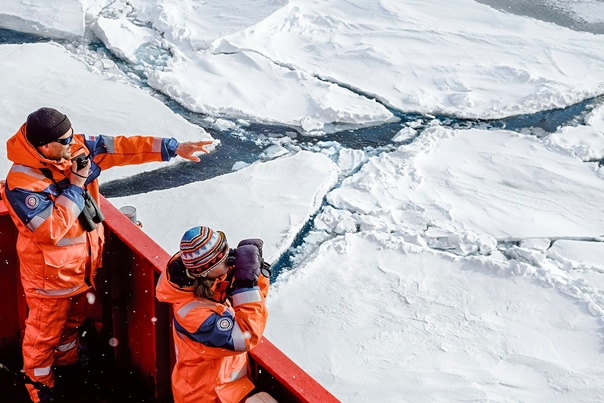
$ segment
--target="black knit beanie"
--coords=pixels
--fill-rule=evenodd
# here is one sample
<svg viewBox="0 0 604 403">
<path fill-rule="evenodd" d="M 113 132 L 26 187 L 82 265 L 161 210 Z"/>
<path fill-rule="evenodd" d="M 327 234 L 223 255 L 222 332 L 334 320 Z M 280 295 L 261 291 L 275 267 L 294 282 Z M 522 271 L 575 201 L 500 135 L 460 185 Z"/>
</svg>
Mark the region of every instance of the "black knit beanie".
<svg viewBox="0 0 604 403">
<path fill-rule="evenodd" d="M 28 117 L 26 123 L 26 137 L 35 147 L 39 147 L 58 139 L 66 133 L 71 127 L 71 123 L 65 114 L 63 114 L 55 109 L 47 107 L 43 107 L 31 113 Z"/>
</svg>

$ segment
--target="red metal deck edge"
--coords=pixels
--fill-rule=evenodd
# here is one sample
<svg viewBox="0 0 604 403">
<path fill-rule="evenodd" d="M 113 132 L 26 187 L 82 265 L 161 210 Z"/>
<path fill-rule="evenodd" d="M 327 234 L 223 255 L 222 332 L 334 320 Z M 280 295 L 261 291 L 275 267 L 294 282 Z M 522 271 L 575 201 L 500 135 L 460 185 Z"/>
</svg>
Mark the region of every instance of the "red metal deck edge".
<svg viewBox="0 0 604 403">
<path fill-rule="evenodd" d="M 131 221 L 106 199 L 101 196 L 101 209 L 105 216 L 105 220 L 103 224 L 106 226 L 116 235 L 138 256 L 144 259 L 151 264 L 155 271 L 160 274 L 166 266 L 171 256 L 143 231 Z"/>
<path fill-rule="evenodd" d="M 333 403 L 340 402 L 337 398 L 330 393 L 312 377 L 298 366 L 288 357 L 265 337 L 264 337 L 259 345 L 249 352 L 252 358 L 260 365 L 264 368 L 293 394 L 300 402 L 309 403 Z"/>
</svg>

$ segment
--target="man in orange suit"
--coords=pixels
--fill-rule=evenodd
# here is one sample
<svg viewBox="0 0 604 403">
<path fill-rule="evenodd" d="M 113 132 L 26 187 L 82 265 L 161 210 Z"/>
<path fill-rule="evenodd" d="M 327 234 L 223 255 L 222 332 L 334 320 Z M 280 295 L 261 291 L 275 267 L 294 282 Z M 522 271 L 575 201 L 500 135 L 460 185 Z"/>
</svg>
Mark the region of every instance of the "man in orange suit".
<svg viewBox="0 0 604 403">
<path fill-rule="evenodd" d="M 208 151 L 203 147 L 213 142 L 207 141 L 179 143 L 176 139 L 145 136 L 89 136 L 75 134 L 68 117 L 56 109 L 45 107 L 31 113 L 15 135 L 7 141 L 7 155 L 13 164 L 0 191 L 3 199 L 18 230 L 17 251 L 20 261 L 21 278 L 29 311 L 26 321 L 22 349 L 25 373 L 33 380 L 48 386 L 39 390 L 27 384 L 32 402 L 51 401 L 54 382 L 52 367 L 76 364 L 78 348 L 78 327 L 82 324 L 88 310 L 87 291 L 94 287 L 95 270 L 101 266 L 104 237 L 102 222 L 103 216 L 98 206 L 100 201 L 98 178 L 102 171 L 111 167 L 169 160 L 177 155 L 188 160 L 200 161 L 193 153 Z"/>
</svg>

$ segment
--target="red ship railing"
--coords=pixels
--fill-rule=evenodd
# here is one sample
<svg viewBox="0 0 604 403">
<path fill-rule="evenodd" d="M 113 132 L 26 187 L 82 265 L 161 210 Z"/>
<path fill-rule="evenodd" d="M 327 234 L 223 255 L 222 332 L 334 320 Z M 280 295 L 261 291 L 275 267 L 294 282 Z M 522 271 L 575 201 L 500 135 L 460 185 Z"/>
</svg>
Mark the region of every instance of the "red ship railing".
<svg viewBox="0 0 604 403">
<path fill-rule="evenodd" d="M 95 282 L 97 287 L 95 308 L 90 315 L 115 341 L 112 345 L 118 369 L 136 372 L 158 402 L 171 402 L 170 373 L 175 360 L 171 337 L 172 315 L 169 304 L 157 302 L 154 290 L 159 276 L 171 256 L 125 216 L 108 201 L 102 197 L 101 204 L 105 217 L 106 242 L 102 269 L 98 272 Z M 269 341 L 265 338 L 250 354 L 256 384 L 281 402 L 327 403 L 339 401 Z M 18 349 L 26 315 L 26 305 L 19 277 L 18 258 L 15 250 L 17 231 L 4 205 L 0 201 L 0 294 L 2 298 L 0 305 L 0 350 Z"/>
</svg>

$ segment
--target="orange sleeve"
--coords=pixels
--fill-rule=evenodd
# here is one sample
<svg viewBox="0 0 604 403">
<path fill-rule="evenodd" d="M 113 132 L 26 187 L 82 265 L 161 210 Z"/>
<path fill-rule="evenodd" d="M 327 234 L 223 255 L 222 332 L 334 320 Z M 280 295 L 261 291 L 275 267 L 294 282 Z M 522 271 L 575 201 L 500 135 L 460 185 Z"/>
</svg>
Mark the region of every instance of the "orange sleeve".
<svg viewBox="0 0 604 403">
<path fill-rule="evenodd" d="M 82 231 L 77 223 L 77 219 L 84 206 L 83 190 L 77 186 L 71 185 L 66 188 L 55 198 L 52 194 L 51 185 L 47 179 L 34 178 L 28 172 L 9 172 L 9 186 L 5 186 L 4 193 L 6 198 L 5 203 L 11 212 L 14 220 L 22 225 L 21 230 L 27 228 L 38 242 L 54 245 L 60 241 L 67 242 L 66 236 L 70 238 L 80 235 Z"/>
<path fill-rule="evenodd" d="M 258 286 L 260 287 L 260 291 L 264 299 L 265 298 L 266 298 L 268 294 L 270 283 L 270 279 L 261 275 L 258 280 Z"/>
<path fill-rule="evenodd" d="M 175 311 L 175 330 L 189 339 L 204 345 L 202 353 L 205 359 L 218 358 L 240 354 L 253 348 L 260 342 L 265 329 L 268 316 L 268 312 L 264 301 L 258 289 L 254 288 L 234 295 L 233 302 L 234 314 L 223 306 L 224 310 L 215 310 L 200 306 L 187 312 L 183 318 Z"/>
<path fill-rule="evenodd" d="M 85 142 L 92 153 L 94 161 L 103 170 L 116 166 L 135 165 L 150 162 L 155 162 L 168 161 L 176 155 L 176 149 L 179 143 L 175 139 L 171 139 L 147 136 L 118 136 L 114 137 L 106 136 L 92 137 Z"/>
</svg>

